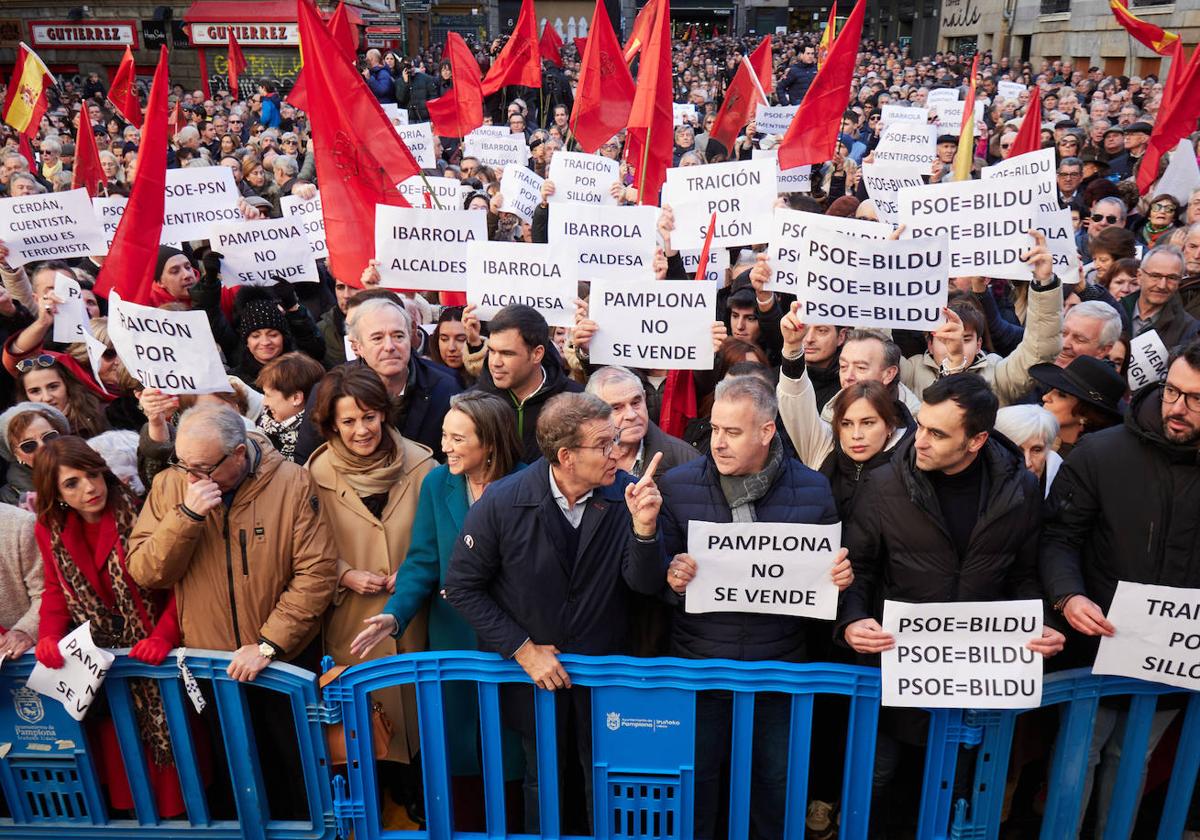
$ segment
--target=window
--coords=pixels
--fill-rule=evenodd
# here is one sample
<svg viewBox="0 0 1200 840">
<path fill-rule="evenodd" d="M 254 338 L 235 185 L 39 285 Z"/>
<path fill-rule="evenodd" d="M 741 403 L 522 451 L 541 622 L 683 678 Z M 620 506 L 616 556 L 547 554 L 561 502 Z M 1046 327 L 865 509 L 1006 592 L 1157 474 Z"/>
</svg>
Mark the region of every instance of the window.
<svg viewBox="0 0 1200 840">
<path fill-rule="evenodd" d="M 1070 0 L 1041 0 L 1040 9 L 1040 14 L 1045 15 L 1066 13 L 1070 13 Z"/>
</svg>

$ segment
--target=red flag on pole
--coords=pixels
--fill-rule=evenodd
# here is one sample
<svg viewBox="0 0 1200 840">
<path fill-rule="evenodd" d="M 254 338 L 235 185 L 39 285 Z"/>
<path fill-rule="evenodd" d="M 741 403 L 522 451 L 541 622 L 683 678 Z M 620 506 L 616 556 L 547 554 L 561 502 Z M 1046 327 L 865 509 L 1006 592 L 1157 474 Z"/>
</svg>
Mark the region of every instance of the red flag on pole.
<svg viewBox="0 0 1200 840">
<path fill-rule="evenodd" d="M 1174 54 L 1164 95 L 1150 139 L 1138 168 L 1137 185 L 1140 193 L 1145 194 L 1159 177 L 1159 163 L 1163 155 L 1172 151 L 1181 139 L 1194 130 L 1200 114 L 1200 46 L 1194 49 L 1191 57 L 1185 66 L 1183 59 L 1183 48 L 1177 45 L 1174 49 Z"/>
<path fill-rule="evenodd" d="M 635 85 L 628 67 L 622 59 L 620 46 L 612 26 L 603 0 L 597 0 L 591 24 L 591 30 L 581 53 L 580 70 L 575 100 L 569 124 L 573 136 L 580 148 L 592 154 L 626 125 L 634 99 Z"/>
<path fill-rule="evenodd" d="M 634 22 L 630 37 L 626 43 L 623 50 L 624 61 L 628 64 L 634 59 L 648 41 L 650 32 L 656 18 L 659 0 L 648 0 L 638 13 Z"/>
<path fill-rule="evenodd" d="M 544 26 L 539 45 L 540 56 L 559 67 L 563 66 L 560 51 L 563 45 L 563 41 L 548 19 Z"/>
<path fill-rule="evenodd" d="M 162 46 L 146 109 L 136 175 L 128 202 L 97 280 L 95 291 L 98 296 L 107 297 L 110 291 L 116 291 L 123 300 L 144 305 L 154 305 L 151 298 L 164 216 L 168 135 L 167 99 L 169 88 L 167 48 Z"/>
<path fill-rule="evenodd" d="M 84 187 L 93 199 L 102 192 L 103 186 L 107 180 L 100 163 L 99 152 L 90 118 L 85 104 L 80 112 L 79 126 L 77 131 L 76 148 L 72 170 L 72 189 Z"/>
<path fill-rule="evenodd" d="M 577 37 L 573 39 L 573 42 L 579 57 L 582 58 L 586 47 L 587 37 Z"/>
<path fill-rule="evenodd" d="M 1033 87 L 1027 107 L 1016 137 L 1010 150 L 1010 158 L 1026 153 L 1039 150 L 1041 146 L 1041 89 L 1036 83 Z"/>
<path fill-rule="evenodd" d="M 663 396 L 660 411 L 660 427 L 672 436 L 682 438 L 690 420 L 695 418 L 698 414 L 694 379 L 691 370 L 672 369 L 668 371 L 663 390 Z"/>
<path fill-rule="evenodd" d="M 719 110 L 709 137 L 718 141 L 728 150 L 732 150 L 733 144 L 739 133 L 753 116 L 758 105 L 769 105 L 765 91 L 770 89 L 771 40 L 767 35 L 749 58 L 744 56 L 726 93 L 726 97 Z M 767 84 L 765 90 L 760 75 L 765 62 L 767 70 Z"/>
<path fill-rule="evenodd" d="M 673 90 L 669 0 L 657 0 L 657 14 L 646 45 L 642 52 L 634 99 L 628 120 L 627 143 L 628 159 L 633 168 L 640 204 L 657 205 L 666 170 L 670 166 L 673 143 Z"/>
<path fill-rule="evenodd" d="M 30 173 L 37 173 L 37 161 L 28 135 L 22 132 L 18 136 L 18 151 L 28 164 Z"/>
<path fill-rule="evenodd" d="M 1126 5 L 1117 0 L 1109 0 L 1110 8 L 1119 23 L 1134 38 L 1151 50 L 1160 55 L 1168 55 L 1172 45 L 1179 42 L 1179 35 L 1143 20 L 1132 13 Z"/>
<path fill-rule="evenodd" d="M 439 136 L 461 138 L 483 124 L 483 94 L 478 63 L 470 49 L 461 36 L 449 31 L 443 57 L 451 63 L 452 87 L 445 94 L 427 103 L 434 133 Z"/>
<path fill-rule="evenodd" d="M 865 0 L 858 0 L 841 32 L 837 35 L 826 62 L 820 69 L 792 120 L 779 148 L 778 157 L 780 169 L 787 169 L 810 164 L 822 164 L 833 158 L 842 116 L 849 102 L 849 87 L 852 80 L 860 44 L 865 12 Z"/>
<path fill-rule="evenodd" d="M 228 74 L 231 94 L 237 99 L 241 98 L 239 91 L 239 77 L 248 65 L 240 47 L 235 38 L 232 25 L 228 29 Z"/>
<path fill-rule="evenodd" d="M 177 101 L 170 115 L 168 123 L 170 134 L 172 137 L 189 124 L 188 121 L 182 110 L 181 102 Z"/>
<path fill-rule="evenodd" d="M 534 13 L 533 0 L 523 0 L 516 25 L 510 38 L 496 59 L 483 83 L 483 94 L 489 96 L 506 86 L 541 87 L 541 75 L 540 54 Z"/>
<path fill-rule="evenodd" d="M 346 62 L 322 60 L 340 51 L 310 0 L 297 0 L 298 16 L 309 115 L 315 141 L 315 158 L 329 253 L 328 264 L 333 277 L 358 288 L 362 272 L 375 253 L 375 205 L 410 206 L 395 186 L 421 170 L 360 74 Z"/>
<path fill-rule="evenodd" d="M 715 228 L 717 215 L 714 211 L 711 216 L 710 223 L 707 229 L 703 246 L 700 254 L 698 267 L 695 279 L 700 280 L 705 279 Z"/>
<path fill-rule="evenodd" d="M 126 46 L 124 55 L 110 85 L 108 96 L 110 102 L 126 121 L 140 128 L 142 124 L 143 118 L 140 103 L 135 91 L 136 69 L 130 46 Z"/>
<path fill-rule="evenodd" d="M 350 18 L 349 11 L 344 2 L 339 2 L 327 25 L 328 30 L 333 38 L 342 49 L 350 63 L 354 63 L 357 55 L 359 38 L 357 27 Z"/>
</svg>

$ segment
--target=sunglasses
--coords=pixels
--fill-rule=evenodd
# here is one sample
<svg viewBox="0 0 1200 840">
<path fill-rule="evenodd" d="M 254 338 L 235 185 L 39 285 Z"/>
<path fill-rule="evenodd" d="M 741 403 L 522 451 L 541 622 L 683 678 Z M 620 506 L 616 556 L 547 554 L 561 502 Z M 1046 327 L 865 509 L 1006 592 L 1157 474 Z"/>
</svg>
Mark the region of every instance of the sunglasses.
<svg viewBox="0 0 1200 840">
<path fill-rule="evenodd" d="M 32 455 L 48 442 L 60 437 L 60 432 L 53 430 L 47 432 L 39 439 L 29 440 L 23 441 L 18 444 L 18 449 L 25 454 Z"/>
<path fill-rule="evenodd" d="M 1119 218 L 1114 215 L 1108 215 L 1093 213 L 1090 217 L 1091 221 L 1098 222 L 1105 221 L 1109 224 L 1118 224 Z"/>
<path fill-rule="evenodd" d="M 1159 202 L 1151 205 L 1151 210 L 1162 212 L 1174 212 L 1177 208 L 1175 204 L 1168 202 Z"/>
<path fill-rule="evenodd" d="M 48 354 L 40 354 L 40 355 L 17 362 L 15 366 L 17 371 L 22 374 L 27 373 L 35 369 L 44 369 L 52 367 L 56 362 L 55 358 Z"/>
</svg>

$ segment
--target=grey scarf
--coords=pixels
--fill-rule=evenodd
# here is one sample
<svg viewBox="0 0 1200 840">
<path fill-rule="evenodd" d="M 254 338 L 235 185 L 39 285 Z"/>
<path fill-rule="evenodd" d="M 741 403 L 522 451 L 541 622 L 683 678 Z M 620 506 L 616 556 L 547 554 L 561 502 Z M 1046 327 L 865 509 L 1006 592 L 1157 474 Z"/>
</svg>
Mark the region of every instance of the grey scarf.
<svg viewBox="0 0 1200 840">
<path fill-rule="evenodd" d="M 753 504 L 764 496 L 776 478 L 783 465 L 783 451 L 780 437 L 776 434 L 771 443 L 767 461 L 763 469 L 759 472 L 746 475 L 733 476 L 721 475 L 720 480 L 721 489 L 731 509 L 734 522 L 752 522 L 756 520 Z"/>
</svg>

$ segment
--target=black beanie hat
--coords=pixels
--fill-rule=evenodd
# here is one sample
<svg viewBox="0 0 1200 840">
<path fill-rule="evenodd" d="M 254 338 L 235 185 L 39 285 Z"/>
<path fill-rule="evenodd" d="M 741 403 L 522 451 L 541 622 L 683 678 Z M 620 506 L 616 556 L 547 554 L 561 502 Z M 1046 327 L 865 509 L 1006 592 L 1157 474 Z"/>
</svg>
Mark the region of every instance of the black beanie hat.
<svg viewBox="0 0 1200 840">
<path fill-rule="evenodd" d="M 175 256 L 184 254 L 184 252 L 176 248 L 165 245 L 159 245 L 154 278 L 156 283 L 160 280 L 164 269 L 167 262 Z"/>
<path fill-rule="evenodd" d="M 266 289 L 260 287 L 244 286 L 239 290 L 236 301 L 236 307 L 238 314 L 238 331 L 240 340 L 244 343 L 250 334 L 259 329 L 273 329 L 287 336 L 289 333 L 285 317 L 279 307 L 278 300 Z"/>
</svg>

